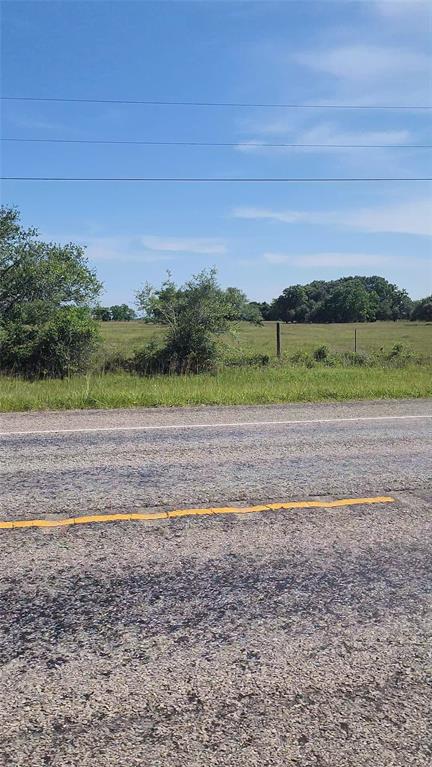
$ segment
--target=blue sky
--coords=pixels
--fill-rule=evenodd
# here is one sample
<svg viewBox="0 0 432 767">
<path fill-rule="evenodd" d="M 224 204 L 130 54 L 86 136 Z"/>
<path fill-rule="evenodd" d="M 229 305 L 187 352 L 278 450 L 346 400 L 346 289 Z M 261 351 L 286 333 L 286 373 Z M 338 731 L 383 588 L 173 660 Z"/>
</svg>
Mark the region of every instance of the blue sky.
<svg viewBox="0 0 432 767">
<path fill-rule="evenodd" d="M 431 105 L 431 4 L 411 1 L 324 2 L 114 2 L 94 1 L 24 2 L 3 2 L 2 90 L 4 95 L 101 99 L 176 100 L 321 104 L 323 108 L 302 110 L 282 109 L 2 102 L 2 138 L 200 141 L 259 143 L 432 144 L 431 113 L 419 110 L 330 110 L 325 104 Z M 216 265 L 222 284 L 242 287 L 252 299 L 269 300 L 288 285 L 352 274 L 381 274 L 418 297 L 431 292 L 432 185 L 428 183 L 346 184 L 342 185 L 228 184 L 199 185 L 3 182 L 2 201 L 20 206 L 25 224 L 36 224 L 46 238 L 86 243 L 88 256 L 105 284 L 104 302 L 133 302 L 134 291 L 146 281 L 158 284 L 168 268 L 180 282 L 203 268 Z M 402 148 L 334 150 L 252 147 L 220 148 L 120 145 L 16 143 L 2 142 L 2 175 L 139 176 L 432 176 L 432 150 Z"/>
</svg>

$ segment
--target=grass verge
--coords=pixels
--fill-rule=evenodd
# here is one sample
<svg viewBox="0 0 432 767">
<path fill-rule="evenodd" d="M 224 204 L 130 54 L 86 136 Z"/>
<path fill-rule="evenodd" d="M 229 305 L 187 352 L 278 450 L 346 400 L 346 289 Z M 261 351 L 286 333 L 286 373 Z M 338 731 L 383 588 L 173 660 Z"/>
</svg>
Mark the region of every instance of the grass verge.
<svg viewBox="0 0 432 767">
<path fill-rule="evenodd" d="M 7 377 L 0 377 L 0 412 L 41 410 L 203 405 L 243 405 L 300 402 L 432 397 L 432 365 L 414 366 L 399 368 L 360 367 L 334 368 L 321 367 L 309 369 L 302 367 L 226 368 L 216 375 L 206 374 L 191 376 L 158 376 L 142 378 L 124 373 L 116 373 L 73 378 L 65 380 L 47 380 L 31 382 Z"/>
</svg>

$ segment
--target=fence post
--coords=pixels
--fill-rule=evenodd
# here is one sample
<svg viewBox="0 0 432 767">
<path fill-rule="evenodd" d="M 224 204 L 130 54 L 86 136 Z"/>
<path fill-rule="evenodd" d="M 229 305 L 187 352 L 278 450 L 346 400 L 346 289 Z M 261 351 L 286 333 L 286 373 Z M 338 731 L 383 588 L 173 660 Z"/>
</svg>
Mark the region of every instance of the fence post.
<svg viewBox="0 0 432 767">
<path fill-rule="evenodd" d="M 276 326 L 276 349 L 277 357 L 280 358 L 281 356 L 281 329 L 280 327 L 281 323 L 277 321 Z"/>
<path fill-rule="evenodd" d="M 355 328 L 354 333 L 354 352 L 357 353 L 357 328 Z"/>
</svg>

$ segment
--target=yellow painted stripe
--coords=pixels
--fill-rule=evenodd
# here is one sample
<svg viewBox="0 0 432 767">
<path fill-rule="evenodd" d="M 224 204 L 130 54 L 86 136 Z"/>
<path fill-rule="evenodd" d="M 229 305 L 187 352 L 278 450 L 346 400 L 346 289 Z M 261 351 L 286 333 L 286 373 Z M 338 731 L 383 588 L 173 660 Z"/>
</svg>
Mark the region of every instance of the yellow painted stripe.
<svg viewBox="0 0 432 767">
<path fill-rule="evenodd" d="M 245 507 L 232 507 L 180 509 L 166 512 L 117 514 L 106 514 L 92 515 L 62 519 L 41 519 L 10 521 L 0 521 L 0 529 L 37 528 L 46 528 L 84 524 L 123 521 L 148 521 L 164 519 L 173 519 L 192 516 L 238 514 L 243 514 L 270 511 L 297 509 L 305 509 L 322 508 L 327 509 L 360 505 L 387 503 L 396 501 L 393 497 L 385 496 L 378 496 L 374 497 L 340 499 L 332 501 L 300 501 L 284 503 L 274 503 Z"/>
</svg>

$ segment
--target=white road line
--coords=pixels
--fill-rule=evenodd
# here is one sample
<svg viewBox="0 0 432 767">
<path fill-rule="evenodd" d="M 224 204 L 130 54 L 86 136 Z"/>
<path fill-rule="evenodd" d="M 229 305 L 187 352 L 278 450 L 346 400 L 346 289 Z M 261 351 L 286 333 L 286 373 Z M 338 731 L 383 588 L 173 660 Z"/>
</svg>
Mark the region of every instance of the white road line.
<svg viewBox="0 0 432 767">
<path fill-rule="evenodd" d="M 253 421 L 220 423 L 216 422 L 210 423 L 176 424 L 131 426 L 94 427 L 88 428 L 60 429 L 45 429 L 21 431 L 0 432 L 0 437 L 9 436 L 18 436 L 52 434 L 86 433 L 128 431 L 184 430 L 189 429 L 208 429 L 246 427 L 277 426 L 287 426 L 292 425 L 351 422 L 364 422 L 425 419 L 432 419 L 432 415 L 424 414 L 420 415 L 382 416 L 349 417 L 320 419 L 281 420 L 277 421 Z"/>
</svg>

